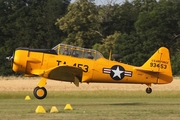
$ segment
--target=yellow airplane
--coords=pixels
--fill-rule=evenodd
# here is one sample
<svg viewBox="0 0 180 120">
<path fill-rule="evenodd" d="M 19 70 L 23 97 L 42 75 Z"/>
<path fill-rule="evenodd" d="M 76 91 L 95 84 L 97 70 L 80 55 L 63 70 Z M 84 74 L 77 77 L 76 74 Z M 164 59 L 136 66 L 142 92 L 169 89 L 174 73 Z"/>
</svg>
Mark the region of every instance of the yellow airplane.
<svg viewBox="0 0 180 120">
<path fill-rule="evenodd" d="M 51 49 L 32 49 L 20 47 L 16 49 L 14 55 L 6 58 L 12 62 L 12 68 L 14 72 L 25 74 L 25 76 L 38 76 L 42 77 L 33 92 L 35 97 L 38 99 L 43 99 L 47 96 L 47 91 L 45 87 L 47 80 L 48 79 L 61 81 L 72 82 L 77 86 L 79 86 L 79 83 L 126 83 L 143 84 L 147 85 L 146 91 L 148 94 L 152 92 L 151 84 L 164 84 L 171 83 L 173 79 L 170 58 L 168 49 L 164 47 L 159 48 L 143 65 L 139 67 L 130 65 L 116 61 L 105 59 L 101 53 L 97 51 L 92 49 L 88 49 L 64 44 L 59 44 Z"/>
</svg>

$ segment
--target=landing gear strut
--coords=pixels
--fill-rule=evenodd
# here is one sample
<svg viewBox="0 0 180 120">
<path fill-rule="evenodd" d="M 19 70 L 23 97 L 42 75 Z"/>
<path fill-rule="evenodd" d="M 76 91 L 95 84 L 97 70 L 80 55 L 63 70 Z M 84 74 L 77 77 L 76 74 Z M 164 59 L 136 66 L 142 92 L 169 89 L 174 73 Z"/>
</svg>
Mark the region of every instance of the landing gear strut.
<svg viewBox="0 0 180 120">
<path fill-rule="evenodd" d="M 34 96 L 38 99 L 44 99 L 47 95 L 47 90 L 43 87 L 36 87 L 33 92 Z"/>
</svg>

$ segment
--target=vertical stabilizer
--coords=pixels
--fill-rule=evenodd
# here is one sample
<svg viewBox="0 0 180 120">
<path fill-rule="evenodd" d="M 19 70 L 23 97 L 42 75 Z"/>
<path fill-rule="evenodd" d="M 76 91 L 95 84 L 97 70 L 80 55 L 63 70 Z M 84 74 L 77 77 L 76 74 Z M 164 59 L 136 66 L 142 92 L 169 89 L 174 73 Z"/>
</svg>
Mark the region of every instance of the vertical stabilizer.
<svg viewBox="0 0 180 120">
<path fill-rule="evenodd" d="M 167 48 L 163 47 L 160 48 L 149 58 L 147 62 L 146 62 L 140 67 L 143 69 L 148 69 L 152 71 L 153 72 L 158 72 L 159 74 L 158 79 L 158 83 L 164 83 L 171 82 L 172 80 L 172 71 L 170 59 L 169 50 Z"/>
</svg>

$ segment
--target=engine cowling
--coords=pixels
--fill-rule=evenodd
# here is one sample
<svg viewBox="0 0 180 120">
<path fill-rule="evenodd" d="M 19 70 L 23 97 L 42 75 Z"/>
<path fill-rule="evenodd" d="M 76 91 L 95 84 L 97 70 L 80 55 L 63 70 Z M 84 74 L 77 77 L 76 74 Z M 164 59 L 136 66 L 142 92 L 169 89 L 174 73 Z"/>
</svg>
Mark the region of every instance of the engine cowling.
<svg viewBox="0 0 180 120">
<path fill-rule="evenodd" d="M 30 51 L 18 48 L 15 50 L 13 61 L 12 60 L 13 64 L 12 62 L 12 68 L 14 72 L 21 73 L 25 73 L 26 69 L 27 60 L 28 52 Z"/>
</svg>

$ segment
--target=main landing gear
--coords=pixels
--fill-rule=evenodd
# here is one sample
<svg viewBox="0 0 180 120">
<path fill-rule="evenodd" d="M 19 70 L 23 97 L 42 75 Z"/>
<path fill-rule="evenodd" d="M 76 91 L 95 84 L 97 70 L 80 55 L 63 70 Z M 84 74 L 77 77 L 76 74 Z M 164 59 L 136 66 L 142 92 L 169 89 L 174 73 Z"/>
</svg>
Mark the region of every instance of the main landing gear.
<svg viewBox="0 0 180 120">
<path fill-rule="evenodd" d="M 46 84 L 46 78 L 41 78 L 40 82 L 39 82 L 37 87 L 35 87 L 33 92 L 34 96 L 38 99 L 44 99 L 47 95 L 47 91 L 44 87 Z"/>
<path fill-rule="evenodd" d="M 47 95 L 47 90 L 43 87 L 39 87 L 37 86 L 34 90 L 33 92 L 34 96 L 38 99 L 44 99 Z"/>
<path fill-rule="evenodd" d="M 146 88 L 146 93 L 149 94 L 152 92 L 151 84 L 147 84 L 148 88 Z"/>
</svg>

